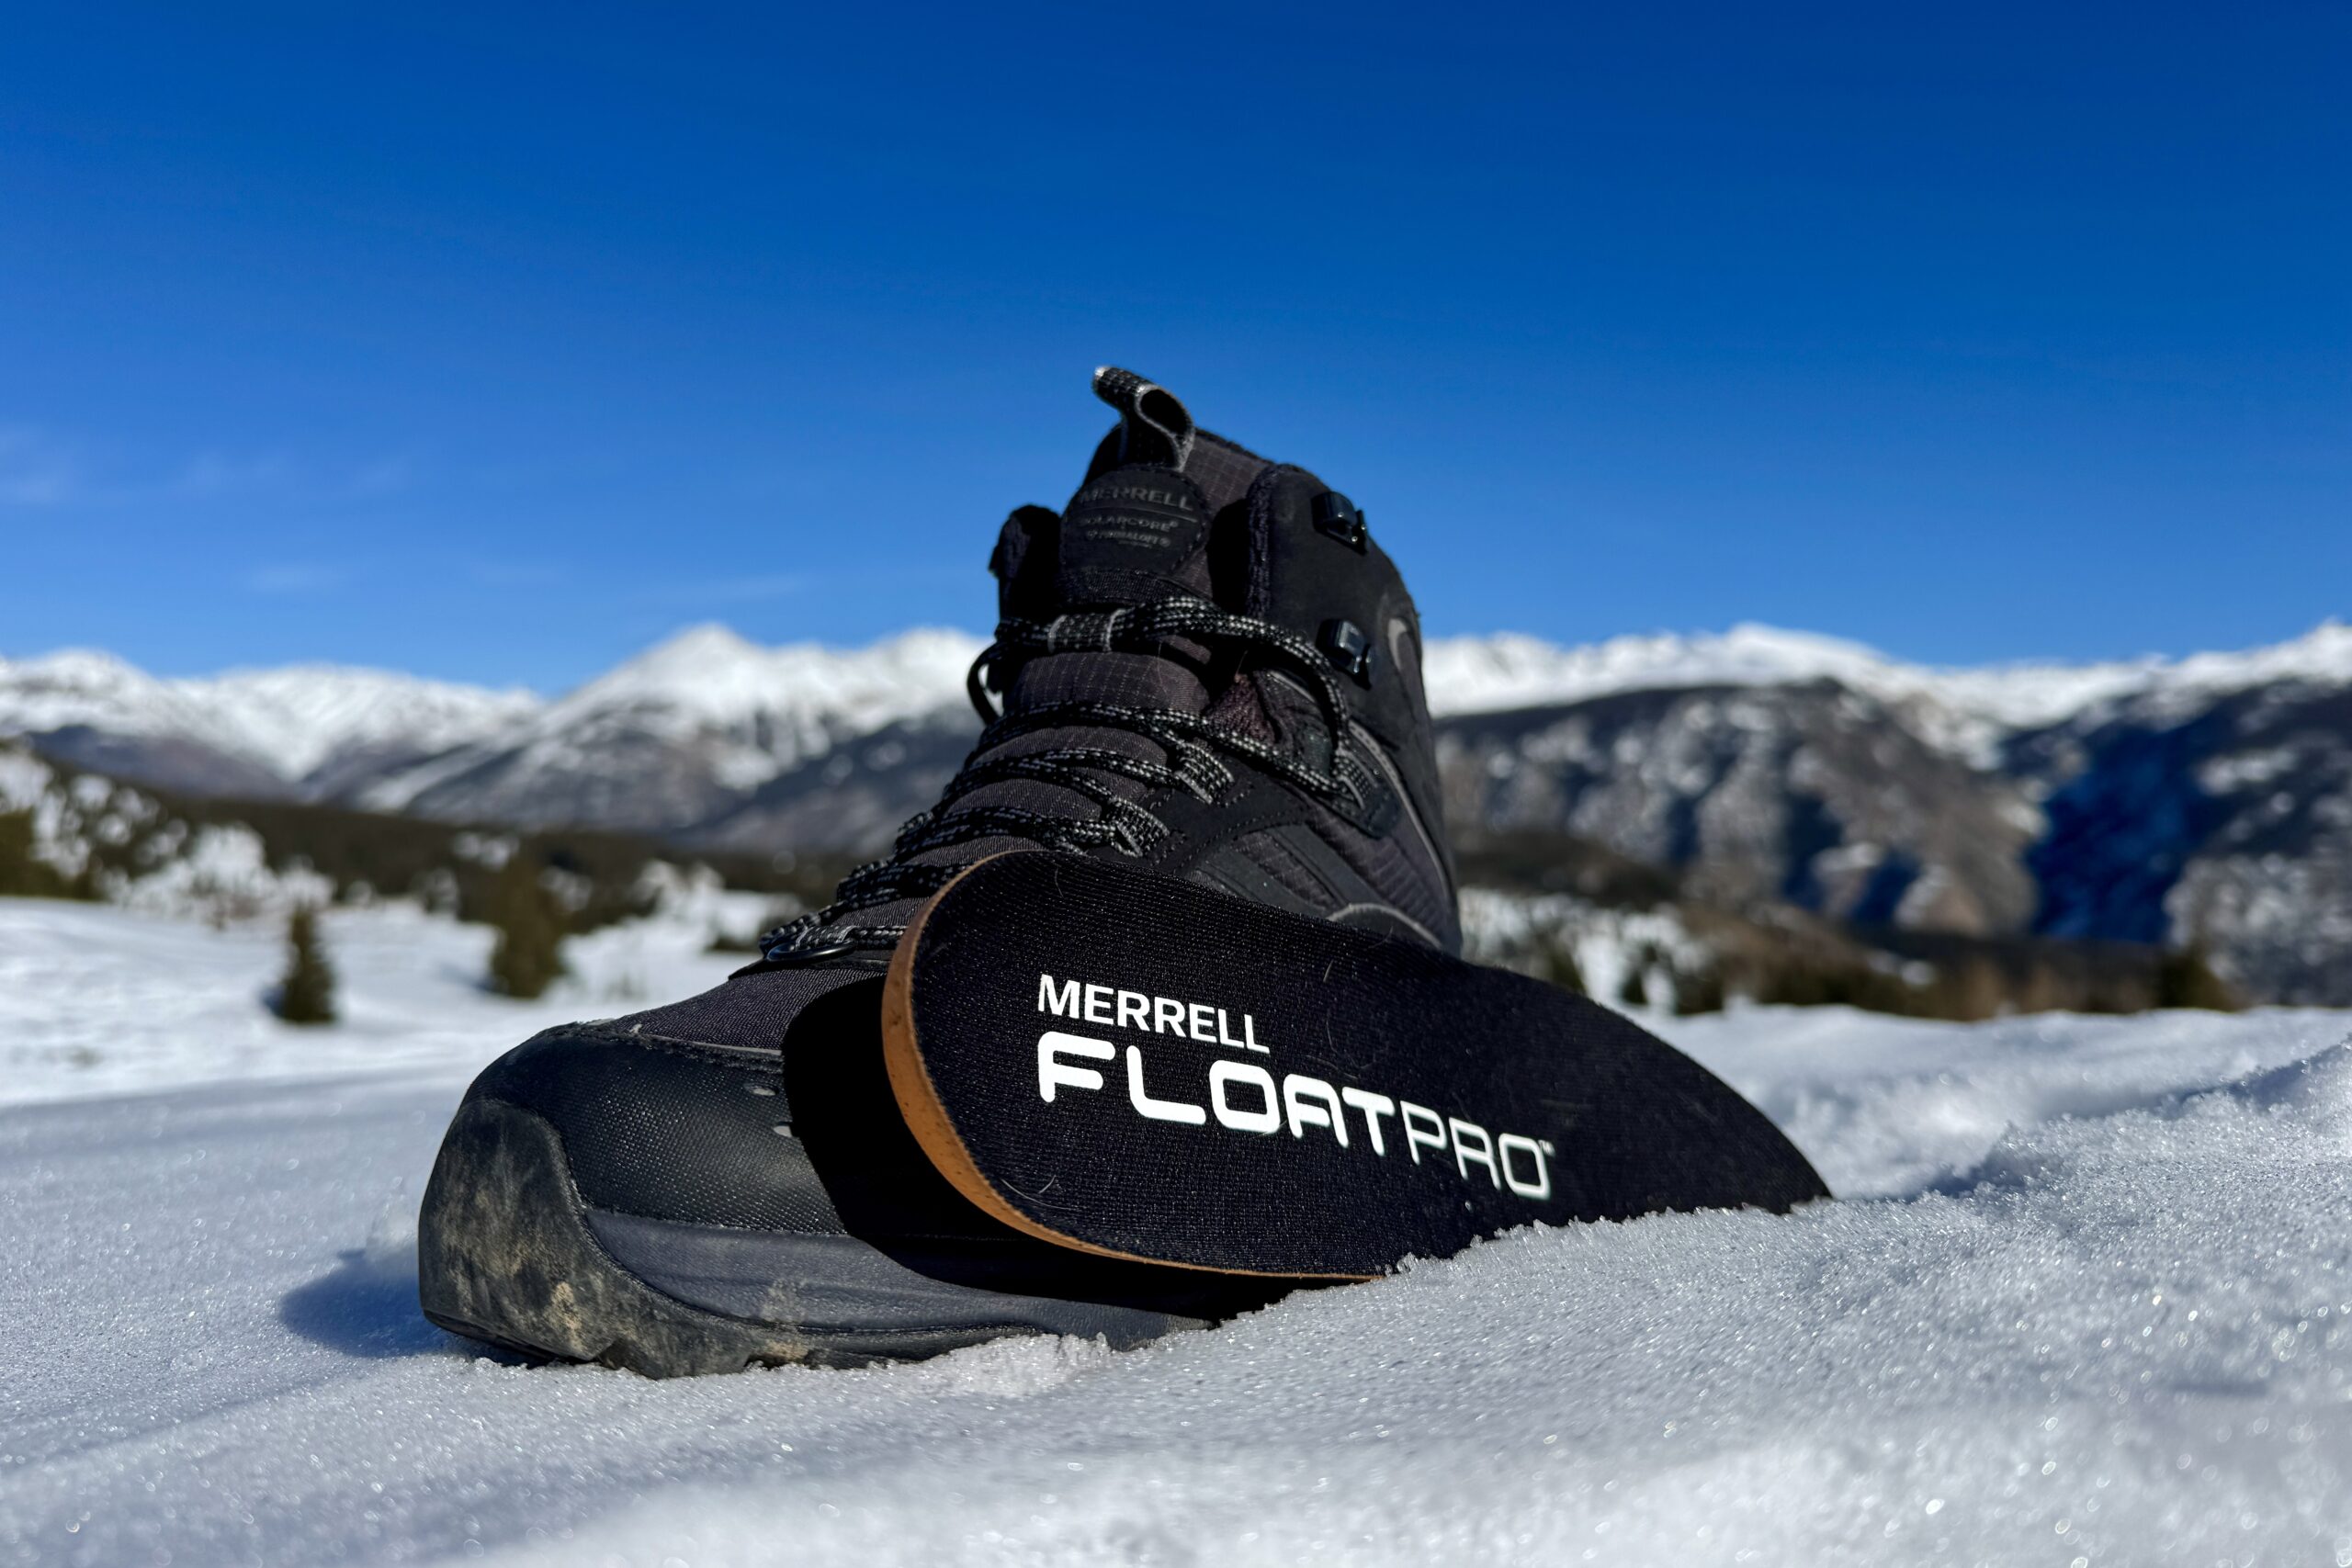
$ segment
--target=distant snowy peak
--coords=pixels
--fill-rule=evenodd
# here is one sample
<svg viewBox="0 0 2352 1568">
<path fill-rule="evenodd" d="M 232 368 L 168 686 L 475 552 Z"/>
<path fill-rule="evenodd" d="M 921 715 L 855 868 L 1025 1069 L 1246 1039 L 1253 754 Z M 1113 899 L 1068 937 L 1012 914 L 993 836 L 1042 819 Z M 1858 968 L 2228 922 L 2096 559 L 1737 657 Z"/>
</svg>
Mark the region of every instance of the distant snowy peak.
<svg viewBox="0 0 2352 1568">
<path fill-rule="evenodd" d="M 505 745 L 564 766 L 614 740 L 662 742 L 698 749 L 718 781 L 729 790 L 750 789 L 841 744 L 903 722 L 965 711 L 964 673 L 984 643 L 968 633 L 935 628 L 916 628 L 862 649 L 845 649 L 808 643 L 763 648 L 722 626 L 707 624 L 679 634 L 548 705 L 522 733 L 482 743 Z"/>
<path fill-rule="evenodd" d="M 211 712 L 180 683 L 162 681 L 109 654 L 87 649 L 69 649 L 24 661 L 0 660 L 0 733 L 37 734 L 82 726 L 130 735 L 186 734 L 210 727 Z"/>
<path fill-rule="evenodd" d="M 701 626 L 680 633 L 541 709 L 524 722 L 374 779 L 353 796 L 371 807 L 456 818 L 569 822 L 645 830 L 682 831 L 741 803 L 760 787 L 849 743 L 899 724 L 968 714 L 962 698 L 965 671 L 983 642 L 967 633 L 915 629 L 864 649 L 844 650 L 808 643 L 763 648 L 719 626 Z"/>
<path fill-rule="evenodd" d="M 1858 643 L 1744 624 L 1722 634 L 1624 636 L 1598 644 L 1565 647 L 1517 633 L 1436 639 L 1425 650 L 1425 678 L 1433 708 L 1440 716 L 1569 704 L 1623 692 L 1713 685 L 1775 685 L 1824 678 L 1863 682 L 1893 666 L 1883 657 Z"/>
<path fill-rule="evenodd" d="M 565 696 L 547 712 L 548 726 L 568 724 L 585 715 L 626 709 L 673 714 L 683 724 L 724 728 L 763 720 L 841 720 L 867 730 L 923 714 L 960 699 L 966 669 L 985 643 L 967 632 L 919 627 L 863 649 L 842 649 L 807 642 L 771 648 L 752 643 L 721 625 L 704 625 L 684 631 Z"/>
<path fill-rule="evenodd" d="M 362 747 L 396 746 L 420 752 L 438 751 L 473 741 L 527 719 L 544 707 L 543 698 L 525 689 L 494 690 L 424 680 L 379 671 L 309 664 L 273 670 L 232 671 L 195 685 L 204 688 L 224 724 L 235 728 L 254 752 L 273 761 L 288 778 L 305 777 L 332 756 Z"/>
<path fill-rule="evenodd" d="M 299 666 L 189 679 L 156 678 L 108 654 L 68 649 L 39 659 L 0 661 L 0 734 L 43 735 L 79 729 L 122 739 L 191 742 L 240 760 L 289 784 L 302 780 L 333 757 L 356 750 L 387 747 L 420 754 L 467 743 L 537 712 L 542 699 L 524 690 L 494 691 L 383 671 L 327 666 Z"/>
<path fill-rule="evenodd" d="M 1721 634 L 1632 636 L 1570 649 L 1517 634 L 1436 639 L 1426 649 L 1426 678 L 1433 708 L 1442 716 L 1571 704 L 1623 692 L 1719 685 L 1766 687 L 1827 679 L 1887 700 L 1931 699 L 1962 719 L 2006 728 L 2027 728 L 2059 723 L 2105 705 L 2139 699 L 2179 702 L 2284 681 L 2352 685 L 2352 627 L 2331 620 L 2298 639 L 2254 650 L 2094 664 L 2024 663 L 1971 669 L 1942 669 L 1899 662 L 1857 642 L 1746 624 Z"/>
</svg>

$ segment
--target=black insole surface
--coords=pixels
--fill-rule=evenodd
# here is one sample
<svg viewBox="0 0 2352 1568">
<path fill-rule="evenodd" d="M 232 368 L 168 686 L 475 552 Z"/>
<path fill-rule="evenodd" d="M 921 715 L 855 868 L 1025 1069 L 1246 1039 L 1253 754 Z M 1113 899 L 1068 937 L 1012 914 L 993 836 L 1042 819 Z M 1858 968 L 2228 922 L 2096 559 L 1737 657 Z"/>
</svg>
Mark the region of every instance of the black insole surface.
<svg viewBox="0 0 2352 1568">
<path fill-rule="evenodd" d="M 1297 917 L 1192 886 L 1058 855 L 1017 852 L 983 863 L 937 897 L 902 948 L 893 971 L 891 1080 L 927 1153 L 975 1200 L 1012 1224 L 1088 1247 L 1188 1267 L 1297 1276 L 1372 1276 L 1411 1256 L 1444 1256 L 1511 1225 L 1626 1218 L 1654 1212 L 1751 1206 L 1778 1212 L 1828 1194 L 1818 1176 L 1774 1125 L 1715 1077 L 1629 1020 L 1551 986 L 1395 940 Z"/>
</svg>

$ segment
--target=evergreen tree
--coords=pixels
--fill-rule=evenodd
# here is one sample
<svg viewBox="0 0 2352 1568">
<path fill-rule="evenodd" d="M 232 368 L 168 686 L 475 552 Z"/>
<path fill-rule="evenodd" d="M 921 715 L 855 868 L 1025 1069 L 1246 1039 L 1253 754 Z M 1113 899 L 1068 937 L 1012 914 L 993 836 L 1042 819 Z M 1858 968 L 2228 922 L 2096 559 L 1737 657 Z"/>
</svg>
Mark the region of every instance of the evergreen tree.
<svg viewBox="0 0 2352 1568">
<path fill-rule="evenodd" d="M 1939 967 L 1921 1003 L 1923 1016 L 1973 1022 L 1996 1017 L 2009 1001 L 2013 988 L 2001 965 L 1982 954 L 1968 956 Z"/>
<path fill-rule="evenodd" d="M 1674 969 L 1672 976 L 1672 1010 L 1677 1016 L 1691 1016 L 1723 1011 L 1725 1006 L 1725 987 L 1720 970 L 1709 962 L 1693 970 Z"/>
<path fill-rule="evenodd" d="M 34 854 L 36 837 L 33 813 L 29 808 L 17 811 L 0 811 L 0 896 L 65 897 L 71 890 L 66 879 L 55 868 Z"/>
<path fill-rule="evenodd" d="M 1573 941 L 1564 932 L 1555 934 L 1544 945 L 1539 955 L 1539 975 L 1558 987 L 1577 995 L 1587 995 L 1587 985 L 1577 959 Z"/>
<path fill-rule="evenodd" d="M 1647 971 L 1649 959 L 1645 950 L 1628 968 L 1619 987 L 1618 999 L 1622 1005 L 1631 1008 L 1645 1008 L 1648 1002 Z"/>
<path fill-rule="evenodd" d="M 295 908 L 289 919 L 288 931 L 288 967 L 279 983 L 273 1006 L 278 1017 L 290 1023 L 311 1025 L 334 1021 L 334 977 L 320 940 L 315 911 L 306 906 Z"/>
<path fill-rule="evenodd" d="M 2159 959 L 2155 981 L 2154 1006 L 2161 1009 L 2188 1009 L 2222 1011 L 2238 1011 L 2242 1004 L 2231 987 L 2211 967 L 2201 943 L 2193 942 L 2185 949 L 2167 952 Z"/>
<path fill-rule="evenodd" d="M 499 933 L 490 961 L 489 982 L 492 988 L 519 999 L 537 998 L 565 971 L 560 953 L 565 915 L 555 896 L 542 883 L 537 864 L 518 852 L 502 867 L 491 888 L 487 916 Z"/>
</svg>

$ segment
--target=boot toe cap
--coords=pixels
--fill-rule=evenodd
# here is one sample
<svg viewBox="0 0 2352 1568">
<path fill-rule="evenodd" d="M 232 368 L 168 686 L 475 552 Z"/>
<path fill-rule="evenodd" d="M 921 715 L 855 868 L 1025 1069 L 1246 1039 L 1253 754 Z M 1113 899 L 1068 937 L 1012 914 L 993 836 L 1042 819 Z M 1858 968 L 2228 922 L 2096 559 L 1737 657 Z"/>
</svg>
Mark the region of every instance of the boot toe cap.
<svg viewBox="0 0 2352 1568">
<path fill-rule="evenodd" d="M 759 1230 L 838 1235 L 843 1226 L 793 1127 L 785 1096 L 781 1053 L 720 1047 L 650 1035 L 621 1024 L 579 1024 L 549 1030 L 504 1055 L 479 1077 L 467 1098 L 498 1101 L 532 1113 L 548 1122 L 560 1140 L 580 1202 L 587 1208 L 648 1218 Z"/>
</svg>

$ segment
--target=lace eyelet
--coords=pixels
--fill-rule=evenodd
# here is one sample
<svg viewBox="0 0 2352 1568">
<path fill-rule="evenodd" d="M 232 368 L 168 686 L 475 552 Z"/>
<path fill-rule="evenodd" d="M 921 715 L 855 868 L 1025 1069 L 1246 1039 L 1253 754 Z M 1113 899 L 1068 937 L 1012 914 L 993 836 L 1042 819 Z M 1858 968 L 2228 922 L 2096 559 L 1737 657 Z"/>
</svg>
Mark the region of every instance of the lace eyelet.
<svg viewBox="0 0 2352 1568">
<path fill-rule="evenodd" d="M 847 940 L 837 940 L 808 947 L 789 947 L 781 945 L 763 953 L 763 963 L 774 967 L 796 967 L 857 951 L 860 944 Z"/>
</svg>

